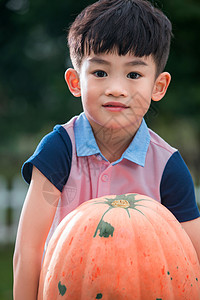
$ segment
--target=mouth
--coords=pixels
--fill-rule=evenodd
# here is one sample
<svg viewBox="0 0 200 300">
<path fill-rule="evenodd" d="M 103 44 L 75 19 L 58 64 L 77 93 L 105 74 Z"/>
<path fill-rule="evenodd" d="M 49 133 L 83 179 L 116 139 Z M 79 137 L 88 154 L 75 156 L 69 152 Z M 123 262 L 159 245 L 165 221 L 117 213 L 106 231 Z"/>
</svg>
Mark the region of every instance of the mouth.
<svg viewBox="0 0 200 300">
<path fill-rule="evenodd" d="M 129 107 L 124 104 L 119 102 L 108 102 L 109 103 L 106 103 L 102 106 L 106 108 L 106 107 L 109 108 L 118 108 L 125 109 Z"/>
</svg>

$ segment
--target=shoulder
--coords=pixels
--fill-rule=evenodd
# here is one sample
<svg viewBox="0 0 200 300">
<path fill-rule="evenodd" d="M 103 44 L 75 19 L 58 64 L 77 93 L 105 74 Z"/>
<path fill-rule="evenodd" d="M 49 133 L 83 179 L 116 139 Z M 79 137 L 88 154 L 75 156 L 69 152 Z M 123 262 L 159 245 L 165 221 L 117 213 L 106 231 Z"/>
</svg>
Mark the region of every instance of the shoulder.
<svg viewBox="0 0 200 300">
<path fill-rule="evenodd" d="M 36 149 L 36 151 L 43 151 L 52 149 L 56 148 L 57 151 L 61 151 L 63 148 L 63 146 L 66 146 L 67 148 L 71 147 L 71 142 L 70 137 L 66 129 L 61 125 L 56 125 L 53 129 L 53 131 L 52 131 L 43 137 L 38 146 Z M 58 145 L 62 147 L 61 148 L 59 147 L 58 146 Z M 55 144 L 58 143 L 60 144 Z"/>
<path fill-rule="evenodd" d="M 68 177 L 71 166 L 72 150 L 72 145 L 70 137 L 67 131 L 64 127 L 60 125 L 56 125 L 52 131 L 43 137 L 32 156 L 23 164 L 22 169 L 22 175 L 26 182 L 30 183 L 32 174 L 33 165 L 51 182 L 61 191 Z"/>
<path fill-rule="evenodd" d="M 52 131 L 43 137 L 41 141 L 39 143 L 34 153 L 31 158 L 33 159 L 39 155 L 45 156 L 50 160 L 55 160 L 57 156 L 58 155 L 66 153 L 66 155 L 71 153 L 72 151 L 72 146 L 70 137 L 68 133 L 63 126 L 59 125 L 56 125 Z"/>
<path fill-rule="evenodd" d="M 180 222 L 188 221 L 199 217 L 199 213 L 196 201 L 195 196 L 194 186 L 191 174 L 183 159 L 177 150 L 168 160 L 163 173 L 160 185 L 161 203 L 167 207 L 176 217 Z"/>
<path fill-rule="evenodd" d="M 185 222 L 199 217 L 199 212 L 196 201 L 195 196 L 193 180 L 188 168 L 180 154 L 177 149 L 168 144 L 168 143 L 157 134 L 149 128 L 150 140 L 149 150 L 151 153 L 151 159 L 154 163 L 157 162 L 158 168 L 162 169 L 160 185 L 160 191 L 161 203 L 169 209 L 175 216 L 180 222 Z"/>
<path fill-rule="evenodd" d="M 175 152 L 177 152 L 177 149 L 176 149 L 170 145 L 156 133 L 149 129 L 150 140 L 148 149 L 147 153 L 147 157 L 146 161 L 150 168 L 156 170 L 156 172 L 159 172 L 160 176 L 159 178 L 161 178 L 164 170 L 168 161 Z"/>
<path fill-rule="evenodd" d="M 162 138 L 156 133 L 150 129 L 147 130 L 149 130 L 150 138 L 150 145 L 156 150 L 163 153 L 168 153 L 169 157 L 175 152 L 177 151 L 177 149 L 173 147 L 169 144 Z"/>
<path fill-rule="evenodd" d="M 161 183 L 164 185 L 164 184 L 168 184 L 169 185 L 173 183 L 173 185 L 182 183 L 182 185 L 188 183 L 193 183 L 192 178 L 188 168 L 186 164 L 178 151 L 177 151 L 173 153 L 167 162 L 167 163 L 164 170 Z"/>
</svg>

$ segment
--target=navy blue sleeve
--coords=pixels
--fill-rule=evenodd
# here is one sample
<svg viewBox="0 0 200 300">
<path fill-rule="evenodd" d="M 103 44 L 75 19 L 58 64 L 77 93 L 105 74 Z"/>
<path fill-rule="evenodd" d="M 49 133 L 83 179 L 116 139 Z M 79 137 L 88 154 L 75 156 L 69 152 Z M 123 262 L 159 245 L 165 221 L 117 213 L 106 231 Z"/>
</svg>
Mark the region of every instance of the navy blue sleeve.
<svg viewBox="0 0 200 300">
<path fill-rule="evenodd" d="M 177 150 L 170 158 L 167 163 L 162 176 L 160 188 L 161 199 L 161 203 L 169 209 L 175 216 L 179 222 L 185 222 L 199 217 L 200 216 L 195 197 L 194 186 L 192 178 L 190 173 L 184 161 Z"/>
<path fill-rule="evenodd" d="M 22 175 L 24 179 L 27 183 L 30 183 L 32 174 L 33 165 L 61 192 L 67 180 L 70 172 L 71 167 L 72 153 L 72 146 L 70 138 L 67 132 L 61 125 L 55 126 L 53 131 L 46 135 L 41 141 L 37 147 L 33 155 L 23 164 L 22 169 Z"/>
</svg>

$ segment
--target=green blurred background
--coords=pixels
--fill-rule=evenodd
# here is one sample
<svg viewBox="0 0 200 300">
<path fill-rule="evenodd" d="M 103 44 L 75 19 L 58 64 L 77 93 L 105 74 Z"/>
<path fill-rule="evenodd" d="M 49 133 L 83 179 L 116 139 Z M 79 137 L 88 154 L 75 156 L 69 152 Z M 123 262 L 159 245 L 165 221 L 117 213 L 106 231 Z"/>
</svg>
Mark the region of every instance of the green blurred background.
<svg viewBox="0 0 200 300">
<path fill-rule="evenodd" d="M 55 1 L 35 0 L 0 0 L 0 224 L 1 228 L 0 233 L 0 300 L 12 299 L 12 256 L 17 224 L 21 207 L 27 187 L 20 177 L 20 169 L 23 162 L 31 155 L 41 138 L 52 129 L 54 125 L 66 122 L 73 116 L 80 113 L 82 109 L 79 99 L 72 98 L 64 81 L 64 72 L 67 67 L 71 66 L 68 53 L 66 38 L 68 26 L 85 6 L 94 2 L 87 0 L 59 0 Z M 167 94 L 161 102 L 152 105 L 146 117 L 147 124 L 173 146 L 179 149 L 191 172 L 198 192 L 200 184 L 199 170 L 200 166 L 200 84 L 200 44 L 198 40 L 200 27 L 200 0 L 160 0 L 153 2 L 165 12 L 172 22 L 174 37 L 172 43 L 170 57 L 166 68 L 172 75 L 172 81 Z"/>
</svg>

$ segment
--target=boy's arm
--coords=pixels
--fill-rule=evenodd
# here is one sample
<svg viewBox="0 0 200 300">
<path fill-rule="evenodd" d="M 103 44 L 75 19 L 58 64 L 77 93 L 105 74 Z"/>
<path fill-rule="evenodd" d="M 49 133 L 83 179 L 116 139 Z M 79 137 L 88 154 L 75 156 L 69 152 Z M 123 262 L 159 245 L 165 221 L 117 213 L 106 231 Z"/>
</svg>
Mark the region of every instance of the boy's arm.
<svg viewBox="0 0 200 300">
<path fill-rule="evenodd" d="M 192 242 L 197 253 L 197 255 L 200 263 L 200 217 L 193 220 L 185 222 L 180 223 L 190 238 Z"/>
<path fill-rule="evenodd" d="M 21 214 L 18 230 L 13 261 L 14 275 L 14 289 L 13 287 L 14 300 L 37 300 L 37 294 L 39 278 L 41 267 L 41 263 L 45 241 L 49 231 L 56 211 L 56 207 L 61 193 L 54 186 L 39 170 L 33 167 L 32 179 L 30 185 Z M 45 187 L 45 191 L 50 191 L 50 196 L 54 195 L 55 200 L 53 205 L 49 203 L 46 197 L 47 193 L 44 194 L 44 185 Z"/>
</svg>

